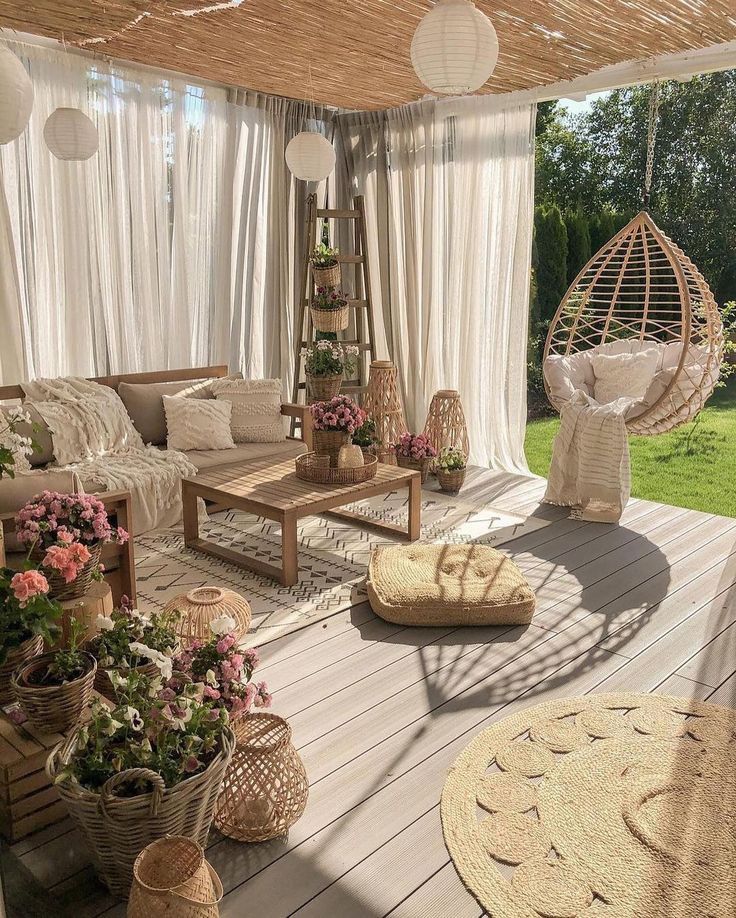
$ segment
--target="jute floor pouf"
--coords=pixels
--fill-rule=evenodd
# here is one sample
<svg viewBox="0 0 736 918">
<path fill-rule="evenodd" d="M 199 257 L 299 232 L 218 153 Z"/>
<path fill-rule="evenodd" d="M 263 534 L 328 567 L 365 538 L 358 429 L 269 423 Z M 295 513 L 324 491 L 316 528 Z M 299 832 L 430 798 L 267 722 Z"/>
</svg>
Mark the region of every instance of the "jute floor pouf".
<svg viewBox="0 0 736 918">
<path fill-rule="evenodd" d="M 488 546 L 473 544 L 417 544 L 408 546 L 391 546 L 375 549 L 369 565 L 367 591 L 373 611 L 386 620 L 400 624 L 426 626 L 527 624 L 531 621 L 535 606 L 534 593 L 516 564 L 500 552 Z"/>
<path fill-rule="evenodd" d="M 463 881 L 489 915 L 512 918 L 732 918 L 736 913 L 736 711 L 700 702 L 655 695 L 603 694 L 545 703 L 506 718 L 476 737 L 452 765 L 442 794 L 441 811 L 445 843 Z"/>
</svg>

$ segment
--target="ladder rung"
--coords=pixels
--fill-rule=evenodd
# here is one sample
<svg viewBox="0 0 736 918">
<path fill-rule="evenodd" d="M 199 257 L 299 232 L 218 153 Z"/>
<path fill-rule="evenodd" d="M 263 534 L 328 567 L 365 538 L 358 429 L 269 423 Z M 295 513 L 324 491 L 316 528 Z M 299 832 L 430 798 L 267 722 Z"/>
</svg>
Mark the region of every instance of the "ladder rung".
<svg viewBox="0 0 736 918">
<path fill-rule="evenodd" d="M 352 254 L 353 255 L 346 255 L 340 254 L 336 256 L 337 261 L 343 263 L 349 263 L 356 264 L 364 262 L 364 256 Z"/>
<path fill-rule="evenodd" d="M 317 216 L 320 218 L 338 218 L 356 219 L 360 216 L 360 212 L 357 210 L 341 209 L 317 209 Z"/>
<path fill-rule="evenodd" d="M 341 392 L 353 392 L 362 393 L 367 391 L 367 386 L 345 384 L 341 386 Z"/>
</svg>

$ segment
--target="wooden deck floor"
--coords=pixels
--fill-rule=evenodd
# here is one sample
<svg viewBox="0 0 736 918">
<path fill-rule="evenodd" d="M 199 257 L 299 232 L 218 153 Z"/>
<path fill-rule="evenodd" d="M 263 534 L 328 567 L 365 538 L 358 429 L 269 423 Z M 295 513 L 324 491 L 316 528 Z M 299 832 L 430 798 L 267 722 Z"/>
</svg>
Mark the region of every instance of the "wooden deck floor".
<svg viewBox="0 0 736 918">
<path fill-rule="evenodd" d="M 567 520 L 561 511 L 537 505 L 543 486 L 540 481 L 477 470 L 463 495 L 492 497 L 498 509 L 553 518 L 554 523 L 503 547 L 520 565 L 538 594 L 538 608 L 532 626 L 511 628 L 409 629 L 382 622 L 364 603 L 263 647 L 263 672 L 275 694 L 275 711 L 288 717 L 311 781 L 308 809 L 286 839 L 259 845 L 243 845 L 212 835 L 208 856 L 222 878 L 227 893 L 220 910 L 224 918 L 298 916 L 302 918 L 477 918 L 482 911 L 458 879 L 442 841 L 438 802 L 448 767 L 472 737 L 493 722 L 517 710 L 553 698 L 603 691 L 662 692 L 736 706 L 736 519 L 631 500 L 620 527 Z M 11 883 L 50 893 L 53 911 L 24 911 L 22 915 L 124 916 L 125 907 L 109 898 L 95 880 L 83 847 L 68 824 L 60 824 L 11 848 Z"/>
</svg>

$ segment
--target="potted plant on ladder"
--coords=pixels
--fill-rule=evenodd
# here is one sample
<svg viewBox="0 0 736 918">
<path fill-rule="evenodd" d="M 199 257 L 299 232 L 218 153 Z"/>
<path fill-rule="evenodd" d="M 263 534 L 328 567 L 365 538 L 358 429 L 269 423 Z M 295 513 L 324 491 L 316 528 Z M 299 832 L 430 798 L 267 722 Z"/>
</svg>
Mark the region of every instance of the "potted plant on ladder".
<svg viewBox="0 0 736 918">
<path fill-rule="evenodd" d="M 305 361 L 305 371 L 308 396 L 314 401 L 326 401 L 338 395 L 345 376 L 354 370 L 358 349 L 355 345 L 343 345 L 333 340 L 321 339 L 301 351 Z"/>
</svg>

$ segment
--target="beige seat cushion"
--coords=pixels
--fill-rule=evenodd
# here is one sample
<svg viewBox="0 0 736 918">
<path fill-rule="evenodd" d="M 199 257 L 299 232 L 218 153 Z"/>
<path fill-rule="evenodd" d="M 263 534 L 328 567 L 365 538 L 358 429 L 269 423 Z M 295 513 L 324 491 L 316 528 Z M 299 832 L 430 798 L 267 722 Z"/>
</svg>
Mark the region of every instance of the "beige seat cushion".
<svg viewBox="0 0 736 918">
<path fill-rule="evenodd" d="M 535 606 L 535 595 L 516 564 L 497 550 L 484 545 L 432 545 L 391 546 L 375 549 L 370 562 L 367 587 L 369 599 L 374 612 L 386 620 L 400 624 L 427 626 L 527 624 L 531 621 Z"/>
<path fill-rule="evenodd" d="M 288 439 L 277 443 L 258 443 L 238 444 L 234 449 L 218 450 L 187 450 L 185 454 L 199 471 L 223 465 L 237 464 L 274 456 L 274 462 L 296 456 L 307 450 L 305 444 L 299 440 Z"/>
</svg>

